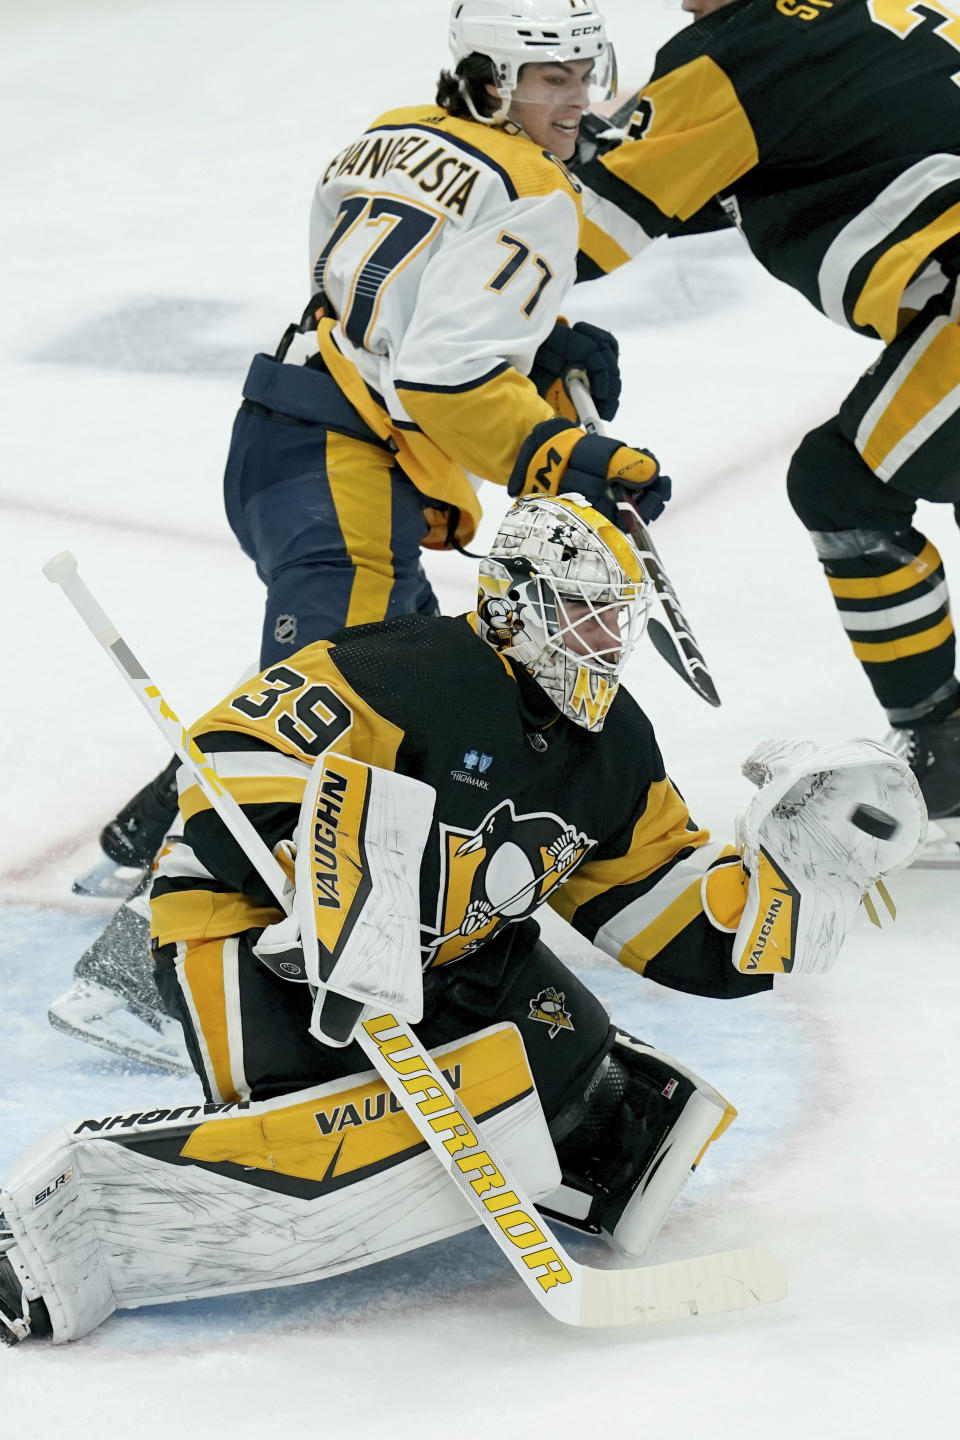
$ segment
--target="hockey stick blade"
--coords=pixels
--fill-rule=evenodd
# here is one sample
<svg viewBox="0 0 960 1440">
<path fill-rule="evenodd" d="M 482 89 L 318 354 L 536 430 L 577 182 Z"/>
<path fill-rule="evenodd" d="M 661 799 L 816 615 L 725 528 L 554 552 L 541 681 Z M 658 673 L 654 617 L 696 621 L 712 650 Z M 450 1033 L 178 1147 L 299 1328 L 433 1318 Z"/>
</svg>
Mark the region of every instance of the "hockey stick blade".
<svg viewBox="0 0 960 1440">
<path fill-rule="evenodd" d="M 671 1320 L 707 1316 L 777 1302 L 787 1294 L 786 1280 L 781 1264 L 772 1253 L 756 1247 L 638 1269 L 607 1271 L 586 1269 L 581 1299 L 581 1313 L 578 1322 L 582 1327 L 649 1324 Z"/>
<path fill-rule="evenodd" d="M 713 1314 L 774 1302 L 786 1293 L 785 1277 L 775 1257 L 761 1250 L 738 1251 L 652 1267 L 604 1270 L 578 1264 L 566 1252 L 513 1177 L 487 1145 L 483 1133 L 436 1064 L 404 1022 L 366 1006 L 355 1036 L 376 1070 L 535 1299 L 557 1320 L 580 1327 L 636 1325 Z M 167 737 L 223 822 L 262 877 L 286 915 L 293 909 L 293 894 L 286 875 L 238 803 L 227 790 L 80 577 L 73 556 L 66 552 L 43 567 L 48 579 L 60 586 L 163 734 Z"/>
<path fill-rule="evenodd" d="M 762 1248 L 736 1251 L 654 1266 L 608 1270 L 578 1264 L 564 1249 L 520 1186 L 487 1149 L 481 1130 L 441 1071 L 407 1026 L 390 1014 L 377 1014 L 368 1007 L 355 1036 L 445 1169 L 539 1303 L 558 1321 L 582 1328 L 641 1325 L 710 1315 L 774 1302 L 786 1295 L 786 1280 L 778 1259 Z M 388 1071 L 395 1064 L 403 1073 L 403 1083 Z"/>
<path fill-rule="evenodd" d="M 629 503 L 619 505 L 626 523 L 622 526 L 633 540 L 653 584 L 660 605 L 666 618 L 666 626 L 652 618 L 648 623 L 652 643 L 669 665 L 711 706 L 720 707 L 721 700 L 709 670 L 647 528 Z M 581 422 L 589 434 L 603 434 L 603 425 L 592 398 L 584 371 L 571 371 L 567 376 L 568 390 Z"/>
<path fill-rule="evenodd" d="M 651 617 L 648 623 L 648 630 L 653 646 L 676 673 L 702 698 L 713 707 L 720 707 L 721 701 L 711 676 L 705 666 L 699 666 L 686 660 L 678 648 L 666 626 L 655 617 Z"/>
</svg>

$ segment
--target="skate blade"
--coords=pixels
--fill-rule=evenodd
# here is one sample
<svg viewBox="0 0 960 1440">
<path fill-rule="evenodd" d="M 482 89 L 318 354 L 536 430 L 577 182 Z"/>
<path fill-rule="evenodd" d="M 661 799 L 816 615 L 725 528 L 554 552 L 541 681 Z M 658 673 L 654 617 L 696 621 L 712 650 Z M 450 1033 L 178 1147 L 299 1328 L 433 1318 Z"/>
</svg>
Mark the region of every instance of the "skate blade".
<svg viewBox="0 0 960 1440">
<path fill-rule="evenodd" d="M 128 1009 L 122 995 L 89 981 L 77 981 L 69 990 L 52 1002 L 48 1011 L 49 1022 L 53 1028 L 112 1053 L 173 1074 L 191 1073 L 193 1069 L 186 1051 L 180 1026 L 168 1016 L 157 1015 L 158 1031 L 154 1031 Z"/>
<path fill-rule="evenodd" d="M 142 881 L 145 873 L 144 868 L 119 866 L 104 855 L 90 870 L 75 879 L 71 887 L 74 894 L 91 898 L 115 898 L 121 901 L 131 896 Z"/>
</svg>

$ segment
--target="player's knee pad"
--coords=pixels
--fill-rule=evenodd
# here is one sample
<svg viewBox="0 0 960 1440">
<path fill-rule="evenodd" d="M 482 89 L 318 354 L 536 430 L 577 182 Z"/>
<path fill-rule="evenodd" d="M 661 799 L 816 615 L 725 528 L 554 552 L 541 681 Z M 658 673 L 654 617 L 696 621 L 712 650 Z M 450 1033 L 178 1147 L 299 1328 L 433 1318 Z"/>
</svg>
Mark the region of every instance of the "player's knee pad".
<svg viewBox="0 0 960 1440">
<path fill-rule="evenodd" d="M 589 1233 L 602 1234 L 617 1251 L 628 1256 L 640 1256 L 655 1236 L 686 1179 L 699 1162 L 708 1145 L 722 1134 L 736 1116 L 736 1110 L 712 1087 L 674 1059 L 619 1031 L 609 1052 L 587 1084 L 572 1113 L 561 1115 L 552 1127 L 563 1177 L 561 1187 L 539 1206 L 545 1213 Z"/>
<path fill-rule="evenodd" d="M 45 1136 L 15 1162 L 0 1195 L 27 1302 L 43 1300 L 56 1342 L 79 1338 L 117 1309 L 306 1282 L 356 1269 L 477 1225 L 474 1209 L 445 1174 L 381 1078 L 368 1071 L 272 1100 L 130 1111 L 66 1124 Z M 432 1052 L 502 1160 L 534 1200 L 554 1191 L 561 1173 L 517 1028 L 508 1024 L 486 1029 Z"/>
<path fill-rule="evenodd" d="M 787 476 L 787 493 L 795 513 L 810 532 L 825 532 L 870 529 L 892 532 L 909 529 L 916 501 L 879 480 L 841 429 L 838 420 L 834 418 L 806 435 L 791 458 Z"/>
<path fill-rule="evenodd" d="M 836 476 L 839 462 L 844 467 L 850 464 L 851 455 L 856 464 L 863 465 L 832 421 L 806 434 L 791 458 L 787 473 L 787 494 L 793 510 L 808 530 L 825 529 L 844 522 L 836 516 L 837 491 Z"/>
</svg>

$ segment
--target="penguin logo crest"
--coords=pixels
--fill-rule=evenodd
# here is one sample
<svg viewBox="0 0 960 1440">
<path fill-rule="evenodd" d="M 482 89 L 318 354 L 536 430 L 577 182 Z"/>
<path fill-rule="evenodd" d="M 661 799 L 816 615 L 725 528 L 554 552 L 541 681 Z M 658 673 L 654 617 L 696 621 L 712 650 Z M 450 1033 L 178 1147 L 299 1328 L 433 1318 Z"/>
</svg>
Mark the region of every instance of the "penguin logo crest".
<svg viewBox="0 0 960 1440">
<path fill-rule="evenodd" d="M 552 1040 L 561 1030 L 574 1031 L 575 1028 L 570 1014 L 565 1008 L 565 995 L 551 986 L 541 991 L 530 1002 L 530 1009 L 528 1018 L 550 1026 L 548 1038 Z"/>
</svg>

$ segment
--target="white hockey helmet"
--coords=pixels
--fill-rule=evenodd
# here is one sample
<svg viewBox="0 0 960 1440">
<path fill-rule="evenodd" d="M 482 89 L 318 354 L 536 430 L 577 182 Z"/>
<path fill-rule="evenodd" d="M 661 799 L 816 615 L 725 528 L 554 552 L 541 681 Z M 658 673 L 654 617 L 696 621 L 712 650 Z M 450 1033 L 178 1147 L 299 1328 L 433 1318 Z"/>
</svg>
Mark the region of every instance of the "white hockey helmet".
<svg viewBox="0 0 960 1440">
<path fill-rule="evenodd" d="M 563 715 L 586 729 L 599 732 L 617 691 L 625 664 L 645 631 L 653 590 L 638 553 L 628 537 L 577 494 L 555 498 L 522 498 L 503 518 L 489 553 L 479 566 L 478 633 L 489 645 L 526 668 Z"/>
<path fill-rule="evenodd" d="M 604 18 L 594 0 L 454 0 L 450 17 L 449 46 L 457 64 L 474 52 L 488 57 L 494 66 L 496 88 L 503 102 L 508 103 L 518 82 L 519 70 L 523 64 L 591 60 L 595 63 L 590 95 L 592 103 L 611 97 L 616 91 L 616 55 L 606 38 Z"/>
</svg>

